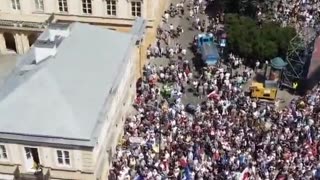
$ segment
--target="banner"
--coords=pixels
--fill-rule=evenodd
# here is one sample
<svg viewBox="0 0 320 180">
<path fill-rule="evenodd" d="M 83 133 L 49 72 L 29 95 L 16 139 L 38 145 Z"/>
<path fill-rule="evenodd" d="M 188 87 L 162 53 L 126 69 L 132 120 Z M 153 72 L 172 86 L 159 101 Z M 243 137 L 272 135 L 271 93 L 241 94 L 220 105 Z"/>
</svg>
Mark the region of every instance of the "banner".
<svg viewBox="0 0 320 180">
<path fill-rule="evenodd" d="M 142 144 L 143 142 L 143 138 L 141 137 L 130 137 L 129 140 L 130 143 L 135 144 Z"/>
</svg>

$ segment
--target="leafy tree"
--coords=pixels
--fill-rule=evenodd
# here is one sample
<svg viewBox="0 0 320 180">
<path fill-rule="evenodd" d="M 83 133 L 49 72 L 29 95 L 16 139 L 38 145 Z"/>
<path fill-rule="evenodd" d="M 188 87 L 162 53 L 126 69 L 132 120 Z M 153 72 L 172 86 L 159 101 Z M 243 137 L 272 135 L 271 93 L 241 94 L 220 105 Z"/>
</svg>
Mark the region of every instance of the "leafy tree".
<svg viewBox="0 0 320 180">
<path fill-rule="evenodd" d="M 264 44 L 264 46 L 261 52 L 262 57 L 266 58 L 267 56 L 269 60 L 270 59 L 277 56 L 278 54 L 278 44 L 277 46 L 276 42 L 272 41 L 268 40 L 270 41 L 265 41 Z"/>
<path fill-rule="evenodd" d="M 237 14 L 226 14 L 225 21 L 225 26 L 227 31 L 228 39 L 228 50 L 248 59 L 255 60 L 259 59 L 264 60 L 270 59 L 279 56 L 285 58 L 286 53 L 291 39 L 297 34 L 294 28 L 288 27 L 283 28 L 278 24 L 271 22 L 267 22 L 258 27 L 258 23 L 253 19 L 245 16 L 241 16 Z M 246 62 L 249 63 L 255 63 L 253 62 Z"/>
</svg>

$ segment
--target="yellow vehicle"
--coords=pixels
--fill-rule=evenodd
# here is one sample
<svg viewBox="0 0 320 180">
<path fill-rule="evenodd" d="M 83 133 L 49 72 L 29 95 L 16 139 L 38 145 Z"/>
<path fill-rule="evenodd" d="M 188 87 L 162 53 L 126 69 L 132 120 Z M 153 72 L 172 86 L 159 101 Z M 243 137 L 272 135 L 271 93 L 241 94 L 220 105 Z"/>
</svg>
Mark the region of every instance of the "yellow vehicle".
<svg viewBox="0 0 320 180">
<path fill-rule="evenodd" d="M 275 100 L 277 95 L 277 84 L 273 81 L 265 81 L 265 83 L 253 82 L 251 86 L 250 87 L 250 96 L 253 98 L 266 99 L 271 100 Z"/>
</svg>

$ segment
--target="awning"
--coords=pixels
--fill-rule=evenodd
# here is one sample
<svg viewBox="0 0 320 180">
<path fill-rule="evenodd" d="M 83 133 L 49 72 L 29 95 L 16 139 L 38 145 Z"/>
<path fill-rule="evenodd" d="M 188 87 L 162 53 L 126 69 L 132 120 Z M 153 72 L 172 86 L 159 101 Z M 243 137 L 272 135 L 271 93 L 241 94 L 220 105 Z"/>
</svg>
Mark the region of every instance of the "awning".
<svg viewBox="0 0 320 180">
<path fill-rule="evenodd" d="M 283 69 L 287 64 L 282 58 L 278 57 L 275 58 L 271 60 L 271 64 L 272 68 L 279 70 Z"/>
</svg>

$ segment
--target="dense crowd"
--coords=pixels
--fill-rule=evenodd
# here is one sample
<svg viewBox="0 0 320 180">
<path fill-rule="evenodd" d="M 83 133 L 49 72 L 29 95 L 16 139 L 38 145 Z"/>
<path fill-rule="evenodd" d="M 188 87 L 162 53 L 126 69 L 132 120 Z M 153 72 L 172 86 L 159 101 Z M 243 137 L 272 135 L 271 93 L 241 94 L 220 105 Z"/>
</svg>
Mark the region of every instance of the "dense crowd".
<svg viewBox="0 0 320 180">
<path fill-rule="evenodd" d="M 319 12 L 320 3 L 316 0 L 276 0 L 278 1 L 274 1 L 273 11 L 274 19 L 275 20 L 279 22 L 282 22 L 284 26 L 286 26 L 290 24 L 292 25 L 296 25 L 297 28 L 299 28 L 307 26 L 314 27 L 317 23 L 318 25 L 319 17 Z"/>
<path fill-rule="evenodd" d="M 124 142 L 118 150 L 115 160 L 114 168 L 120 170 L 117 175 L 119 179 L 131 179 L 135 178 L 158 179 L 164 178 L 175 179 L 230 179 L 246 175 L 254 179 L 308 179 L 320 175 L 319 166 L 319 145 L 320 132 L 318 119 L 319 115 L 320 92 L 319 88 L 309 93 L 304 97 L 293 100 L 289 107 L 277 112 L 272 106 L 251 99 L 244 94 L 235 78 L 226 83 L 228 79 L 228 72 L 224 73 L 219 70 L 203 71 L 209 75 L 203 78 L 197 87 L 197 93 L 205 93 L 205 84 L 213 80 L 218 83 L 212 83 L 212 89 L 208 88 L 206 102 L 196 106 L 192 115 L 188 113 L 188 108 L 181 103 L 181 97 L 183 93 L 182 86 L 176 85 L 167 100 L 161 97 L 161 88 L 150 77 L 154 76 L 159 77 L 161 73 L 168 73 L 168 78 L 161 80 L 165 83 L 183 83 L 188 78 L 184 75 L 180 80 L 177 74 L 181 73 L 186 74 L 185 69 L 171 65 L 167 67 L 160 67 L 146 66 L 145 71 L 146 77 L 138 87 L 136 105 L 139 112 L 127 120 L 125 128 Z M 200 91 L 202 83 L 204 88 Z"/>
<path fill-rule="evenodd" d="M 248 179 L 260 180 L 297 180 L 320 179 L 320 127 L 318 119 L 320 115 L 320 88 L 316 88 L 303 97 L 294 99 L 288 107 L 278 110 L 274 105 L 250 98 L 242 89 L 243 84 L 250 79 L 254 71 L 248 68 L 243 68 L 242 59 L 230 54 L 229 58 L 233 63 L 227 66 L 203 67 L 199 74 L 195 75 L 192 66 L 185 56 L 187 50 L 179 44 L 168 41 L 179 37 L 178 27 L 171 27 L 165 15 L 165 25 L 170 28 L 159 28 L 157 45 L 150 46 L 147 53 L 149 58 L 162 56 L 166 56 L 172 60 L 168 65 L 155 65 L 149 64 L 145 66 L 143 76 L 137 84 L 137 95 L 134 104 L 138 112 L 127 119 L 124 129 L 124 136 L 118 147 L 114 157 L 109 179 L 114 180 L 130 179 L 147 180 L 177 179 L 196 180 Z M 199 104 L 184 104 L 185 95 L 191 93 L 199 98 Z M 197 8 L 192 8 L 200 5 L 198 1 L 191 6 L 193 20 L 197 21 Z M 201 19 L 197 22 L 201 29 Z"/>
</svg>

